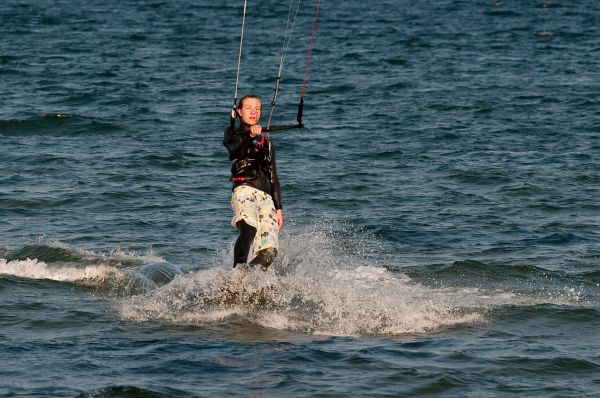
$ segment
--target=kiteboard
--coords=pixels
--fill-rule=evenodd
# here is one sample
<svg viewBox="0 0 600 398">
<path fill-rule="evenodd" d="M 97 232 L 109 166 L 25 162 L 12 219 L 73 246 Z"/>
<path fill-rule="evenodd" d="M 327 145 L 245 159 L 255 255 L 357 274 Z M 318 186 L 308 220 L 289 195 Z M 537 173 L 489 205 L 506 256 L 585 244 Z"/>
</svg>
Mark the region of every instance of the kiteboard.
<svg viewBox="0 0 600 398">
<path fill-rule="evenodd" d="M 273 281 L 265 281 L 265 271 L 244 265 L 237 267 L 223 278 L 220 288 L 220 295 L 214 298 L 219 303 L 223 305 L 233 305 L 257 307 L 271 307 L 275 305 L 275 299 L 277 295 L 277 290 Z"/>
</svg>

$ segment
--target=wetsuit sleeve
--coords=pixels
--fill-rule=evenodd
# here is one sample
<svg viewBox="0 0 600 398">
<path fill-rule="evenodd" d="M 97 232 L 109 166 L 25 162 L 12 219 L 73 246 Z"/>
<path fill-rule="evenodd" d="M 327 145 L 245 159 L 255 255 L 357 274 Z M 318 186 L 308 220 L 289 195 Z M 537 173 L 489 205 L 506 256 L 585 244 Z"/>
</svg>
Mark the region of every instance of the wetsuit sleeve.
<svg viewBox="0 0 600 398">
<path fill-rule="evenodd" d="M 276 168 L 276 160 L 274 147 L 271 144 L 271 195 L 274 203 L 275 209 L 282 209 L 280 189 L 280 185 Z"/>
<path fill-rule="evenodd" d="M 233 133 L 232 128 L 227 128 L 224 133 L 223 144 L 227 149 L 229 154 L 229 160 L 245 158 L 243 157 L 247 156 L 248 150 L 251 145 L 252 139 L 249 135 L 245 135 L 241 140 L 239 135 Z"/>
</svg>

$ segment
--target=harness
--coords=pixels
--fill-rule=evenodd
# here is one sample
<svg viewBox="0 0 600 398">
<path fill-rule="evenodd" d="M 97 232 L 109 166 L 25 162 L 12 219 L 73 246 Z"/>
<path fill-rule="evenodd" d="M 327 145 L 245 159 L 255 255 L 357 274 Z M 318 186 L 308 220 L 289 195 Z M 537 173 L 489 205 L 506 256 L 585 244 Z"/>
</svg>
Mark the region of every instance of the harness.
<svg viewBox="0 0 600 398">
<path fill-rule="evenodd" d="M 249 156 L 241 159 L 233 159 L 231 162 L 231 174 L 230 181 L 237 182 L 248 182 L 257 178 L 261 171 L 270 177 L 271 173 L 272 151 L 270 140 L 263 136 L 262 135 L 260 141 L 255 142 L 253 147 L 249 149 Z M 249 157 L 253 155 L 256 157 Z"/>
</svg>

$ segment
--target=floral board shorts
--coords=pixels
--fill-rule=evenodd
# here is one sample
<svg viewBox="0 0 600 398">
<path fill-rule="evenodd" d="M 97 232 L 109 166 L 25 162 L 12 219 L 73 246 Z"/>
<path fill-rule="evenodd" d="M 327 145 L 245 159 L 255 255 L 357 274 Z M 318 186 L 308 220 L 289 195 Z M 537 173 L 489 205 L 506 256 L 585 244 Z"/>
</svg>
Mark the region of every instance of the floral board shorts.
<svg viewBox="0 0 600 398">
<path fill-rule="evenodd" d="M 278 248 L 278 227 L 275 207 L 272 199 L 270 195 L 264 192 L 248 186 L 238 186 L 233 192 L 231 200 L 231 206 L 234 214 L 231 223 L 234 228 L 239 221 L 243 220 L 249 225 L 257 229 L 253 244 L 252 253 L 252 257 L 256 257 L 257 253 L 262 250 L 268 248 Z"/>
</svg>

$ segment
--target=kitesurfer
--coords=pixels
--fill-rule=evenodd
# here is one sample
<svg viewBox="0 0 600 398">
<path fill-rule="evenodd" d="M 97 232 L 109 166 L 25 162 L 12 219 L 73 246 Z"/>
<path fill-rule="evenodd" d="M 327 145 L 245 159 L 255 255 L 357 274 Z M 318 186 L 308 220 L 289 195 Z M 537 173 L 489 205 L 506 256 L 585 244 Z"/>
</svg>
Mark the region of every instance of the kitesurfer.
<svg viewBox="0 0 600 398">
<path fill-rule="evenodd" d="M 228 149 L 232 175 L 230 179 L 233 183 L 231 202 L 233 213 L 231 224 L 240 231 L 234 247 L 234 268 L 238 266 L 252 266 L 260 265 L 264 271 L 271 265 L 277 254 L 278 246 L 278 233 L 283 224 L 283 217 L 279 182 L 276 168 L 275 153 L 272 143 L 268 136 L 264 135 L 262 126 L 258 123 L 261 117 L 262 99 L 254 94 L 242 97 L 231 113 L 241 120 L 238 127 L 234 123 L 224 132 L 223 144 Z M 251 248 L 253 248 L 250 262 L 248 263 Z"/>
</svg>

